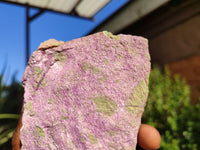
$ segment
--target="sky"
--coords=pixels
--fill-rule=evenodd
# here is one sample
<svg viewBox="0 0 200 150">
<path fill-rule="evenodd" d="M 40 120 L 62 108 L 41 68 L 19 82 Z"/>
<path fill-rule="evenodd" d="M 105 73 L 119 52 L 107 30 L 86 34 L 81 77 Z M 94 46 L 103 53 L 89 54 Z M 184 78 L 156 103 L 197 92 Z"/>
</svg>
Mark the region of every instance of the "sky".
<svg viewBox="0 0 200 150">
<path fill-rule="evenodd" d="M 25 59 L 25 17 L 26 13 L 25 11 L 25 7 L 20 6 L 11 4 L 8 4 L 0 2 L 0 74 L 4 73 L 4 83 L 9 84 L 12 82 L 13 77 L 20 82 L 24 72 L 26 66 Z M 93 21 L 85 19 L 75 17 L 67 15 L 60 14 L 47 11 L 43 14 L 34 20 L 30 24 L 30 53 L 34 52 L 42 42 L 52 38 L 57 40 L 68 41 L 85 36 L 86 34 L 102 22 L 108 17 L 116 11 L 122 6 L 130 0 L 113 0 L 103 8 L 100 12 L 95 15 L 95 20 Z M 32 15 L 38 12 L 38 10 L 31 8 L 30 14 Z"/>
</svg>

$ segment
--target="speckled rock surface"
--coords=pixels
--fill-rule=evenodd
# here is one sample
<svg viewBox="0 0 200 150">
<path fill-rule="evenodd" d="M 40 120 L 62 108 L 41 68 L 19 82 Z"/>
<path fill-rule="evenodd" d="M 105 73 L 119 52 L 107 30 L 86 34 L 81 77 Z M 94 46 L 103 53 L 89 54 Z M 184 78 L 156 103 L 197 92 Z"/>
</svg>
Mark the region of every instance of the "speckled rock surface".
<svg viewBox="0 0 200 150">
<path fill-rule="evenodd" d="M 25 89 L 24 102 L 24 111 L 22 121 L 23 125 L 21 129 L 20 137 L 22 144 L 22 148 L 27 150 L 34 149 L 40 150 L 47 149 L 99 150 L 115 150 L 120 149 L 132 150 L 136 148 L 138 130 L 148 93 L 148 78 L 150 70 L 150 59 L 148 49 L 148 41 L 141 37 L 126 35 L 121 35 L 115 36 L 108 32 L 102 32 L 67 42 L 53 40 L 49 40 L 41 44 L 37 51 L 32 54 L 22 80 Z"/>
</svg>

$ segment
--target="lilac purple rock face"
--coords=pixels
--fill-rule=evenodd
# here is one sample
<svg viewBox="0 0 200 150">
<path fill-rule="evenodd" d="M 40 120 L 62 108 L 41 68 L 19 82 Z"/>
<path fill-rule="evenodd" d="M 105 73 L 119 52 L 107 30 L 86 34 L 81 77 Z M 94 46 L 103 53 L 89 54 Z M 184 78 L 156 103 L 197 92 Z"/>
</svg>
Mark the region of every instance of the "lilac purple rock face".
<svg viewBox="0 0 200 150">
<path fill-rule="evenodd" d="M 30 150 L 31 149 L 43 150 L 47 149 L 84 150 L 119 150 L 123 149 L 128 150 L 134 150 L 136 147 L 138 130 L 141 122 L 141 118 L 148 94 L 148 78 L 150 70 L 150 59 L 148 49 L 148 41 L 141 37 L 120 34 L 116 36 L 110 33 L 105 31 L 67 42 L 52 40 L 47 41 L 41 44 L 37 51 L 33 53 L 29 61 L 22 80 L 25 89 L 24 102 L 24 110 L 20 137 L 22 144 L 22 149 Z"/>
</svg>

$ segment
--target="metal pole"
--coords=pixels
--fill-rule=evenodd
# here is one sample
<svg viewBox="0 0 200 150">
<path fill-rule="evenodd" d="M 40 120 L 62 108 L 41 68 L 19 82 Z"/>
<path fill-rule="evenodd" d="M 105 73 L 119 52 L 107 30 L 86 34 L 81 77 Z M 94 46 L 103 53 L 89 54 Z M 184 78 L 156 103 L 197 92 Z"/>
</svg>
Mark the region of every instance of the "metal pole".
<svg viewBox="0 0 200 150">
<path fill-rule="evenodd" d="M 34 15 L 32 16 L 30 16 L 29 11 L 30 7 L 27 3 L 26 5 L 26 29 L 25 33 L 26 31 L 25 35 L 26 34 L 25 36 L 26 40 L 25 38 L 26 43 L 25 44 L 26 50 L 25 65 L 26 65 L 25 68 L 27 65 L 29 60 L 30 54 L 30 25 L 31 21 L 32 21 L 42 14 L 43 13 L 46 11 L 44 9 L 40 9 L 40 11 Z"/>
<path fill-rule="evenodd" d="M 26 33 L 25 39 L 26 37 L 26 56 L 25 61 L 27 66 L 29 58 L 29 52 L 30 54 L 29 50 L 30 52 L 29 47 L 30 49 L 29 43 L 30 45 L 29 40 L 29 7 L 30 6 L 26 5 L 26 31 L 25 35 Z"/>
</svg>

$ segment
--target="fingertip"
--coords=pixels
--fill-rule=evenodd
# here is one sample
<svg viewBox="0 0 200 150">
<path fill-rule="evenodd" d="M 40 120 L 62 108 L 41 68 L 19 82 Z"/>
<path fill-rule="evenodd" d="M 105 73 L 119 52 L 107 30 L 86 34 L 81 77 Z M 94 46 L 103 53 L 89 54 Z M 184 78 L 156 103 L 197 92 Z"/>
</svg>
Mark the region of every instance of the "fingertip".
<svg viewBox="0 0 200 150">
<path fill-rule="evenodd" d="M 138 143 L 143 149 L 150 150 L 155 150 L 159 148 L 160 147 L 161 139 L 160 132 L 159 134 L 158 130 L 153 127 L 149 125 L 143 124 L 141 124 L 138 134 Z"/>
</svg>

